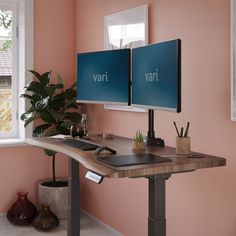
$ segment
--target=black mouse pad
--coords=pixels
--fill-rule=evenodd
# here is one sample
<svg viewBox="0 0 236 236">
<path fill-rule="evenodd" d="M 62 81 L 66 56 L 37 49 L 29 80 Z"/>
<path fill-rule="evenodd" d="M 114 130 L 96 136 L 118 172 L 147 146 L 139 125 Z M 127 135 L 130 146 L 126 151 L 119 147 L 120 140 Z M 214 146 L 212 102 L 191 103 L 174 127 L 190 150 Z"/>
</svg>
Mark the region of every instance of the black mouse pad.
<svg viewBox="0 0 236 236">
<path fill-rule="evenodd" d="M 141 154 L 137 154 L 129 155 L 117 156 L 99 157 L 97 159 L 110 165 L 118 167 L 134 165 L 148 164 L 166 162 L 171 162 L 172 160 L 168 158 L 152 154 L 148 153 L 145 153 Z"/>
</svg>

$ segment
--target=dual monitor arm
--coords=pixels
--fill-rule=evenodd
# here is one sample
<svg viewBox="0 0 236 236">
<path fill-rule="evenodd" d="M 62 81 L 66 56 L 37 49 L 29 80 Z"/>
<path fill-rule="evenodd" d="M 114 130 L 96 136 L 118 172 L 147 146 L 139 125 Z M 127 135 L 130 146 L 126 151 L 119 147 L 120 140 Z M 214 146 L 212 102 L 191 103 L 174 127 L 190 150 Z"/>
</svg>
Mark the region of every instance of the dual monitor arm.
<svg viewBox="0 0 236 236">
<path fill-rule="evenodd" d="M 154 123 L 154 111 L 153 109 L 149 109 L 148 112 L 148 128 L 147 137 L 145 139 L 145 144 L 148 146 L 153 146 L 164 147 L 165 145 L 164 140 L 160 138 L 155 138 Z"/>
</svg>

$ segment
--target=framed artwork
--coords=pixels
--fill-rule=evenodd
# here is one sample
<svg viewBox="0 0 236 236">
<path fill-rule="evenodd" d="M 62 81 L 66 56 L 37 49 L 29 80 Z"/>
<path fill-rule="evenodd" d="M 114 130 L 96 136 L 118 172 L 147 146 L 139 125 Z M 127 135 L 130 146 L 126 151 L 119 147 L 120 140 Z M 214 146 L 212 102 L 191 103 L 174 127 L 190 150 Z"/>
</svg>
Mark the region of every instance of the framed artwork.
<svg viewBox="0 0 236 236">
<path fill-rule="evenodd" d="M 133 48 L 148 45 L 148 5 L 143 5 L 137 7 L 118 12 L 104 17 L 104 49 L 108 50 L 128 48 Z M 120 110 L 129 111 L 144 112 L 147 110 L 140 108 L 135 108 L 127 106 L 105 105 L 105 109 Z"/>
</svg>

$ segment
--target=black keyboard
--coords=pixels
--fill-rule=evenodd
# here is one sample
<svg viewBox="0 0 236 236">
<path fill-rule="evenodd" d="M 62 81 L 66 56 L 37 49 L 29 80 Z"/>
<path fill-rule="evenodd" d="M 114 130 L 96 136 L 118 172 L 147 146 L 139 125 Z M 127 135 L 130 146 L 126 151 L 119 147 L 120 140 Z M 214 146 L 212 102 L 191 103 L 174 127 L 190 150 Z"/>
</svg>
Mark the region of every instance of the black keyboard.
<svg viewBox="0 0 236 236">
<path fill-rule="evenodd" d="M 61 143 L 74 147 L 79 148 L 79 149 L 84 151 L 95 150 L 99 147 L 100 147 L 100 146 L 86 141 L 74 139 L 65 139 L 67 140 L 62 140 L 59 142 L 63 142 Z"/>
</svg>

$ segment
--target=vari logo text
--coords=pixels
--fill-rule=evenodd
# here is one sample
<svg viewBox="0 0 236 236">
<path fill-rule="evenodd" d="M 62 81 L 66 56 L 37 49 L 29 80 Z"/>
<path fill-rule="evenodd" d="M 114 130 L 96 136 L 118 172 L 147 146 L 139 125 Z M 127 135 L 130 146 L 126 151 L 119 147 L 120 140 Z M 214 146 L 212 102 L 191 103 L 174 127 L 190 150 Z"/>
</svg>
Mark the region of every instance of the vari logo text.
<svg viewBox="0 0 236 236">
<path fill-rule="evenodd" d="M 93 78 L 94 82 L 109 82 L 108 75 L 108 74 L 106 70 L 104 74 L 93 74 Z"/>
<path fill-rule="evenodd" d="M 148 73 L 144 73 L 146 82 L 158 82 L 159 80 L 158 69 L 155 69 L 155 72 Z"/>
</svg>

